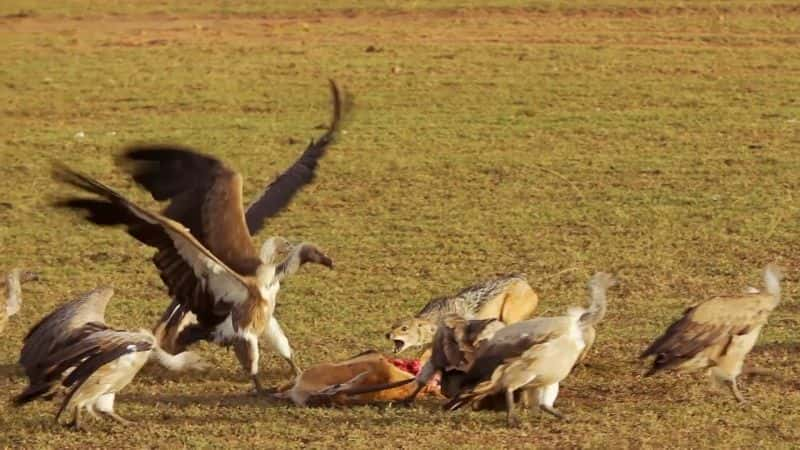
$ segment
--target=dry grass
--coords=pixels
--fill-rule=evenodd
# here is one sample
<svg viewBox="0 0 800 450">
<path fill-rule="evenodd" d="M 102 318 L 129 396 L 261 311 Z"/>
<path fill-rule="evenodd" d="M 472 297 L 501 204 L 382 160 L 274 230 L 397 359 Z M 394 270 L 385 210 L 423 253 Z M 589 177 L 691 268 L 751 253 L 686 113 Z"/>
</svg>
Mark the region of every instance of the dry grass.
<svg viewBox="0 0 800 450">
<path fill-rule="evenodd" d="M 108 321 L 123 327 L 151 326 L 168 301 L 149 259 L 151 253 L 120 232 L 102 231 L 48 205 L 62 190 L 49 179 L 49 160 L 61 159 L 156 207 L 111 164 L 114 153 L 131 141 L 176 141 L 214 153 L 245 173 L 248 199 L 295 158 L 329 113 L 326 77 L 336 79 L 355 96 L 355 113 L 340 141 L 321 165 L 319 180 L 263 232 L 313 240 L 335 257 L 337 270 L 306 268 L 282 290 L 278 314 L 304 365 L 342 358 L 369 347 L 389 349 L 382 336 L 394 319 L 411 313 L 431 297 L 452 291 L 497 272 L 524 271 L 541 296 L 540 313 L 556 313 L 585 300 L 584 283 L 595 270 L 616 271 L 624 283 L 610 294 L 610 311 L 587 366 L 567 380 L 558 402 L 570 424 L 532 415 L 521 432 L 505 430 L 502 413 L 442 413 L 431 403 L 407 410 L 393 408 L 301 409 L 272 405 L 254 397 L 232 354 L 208 345 L 199 348 L 217 367 L 205 376 L 173 376 L 151 367 L 119 396 L 118 411 L 141 425 L 128 431 L 109 422 L 91 422 L 92 433 L 73 433 L 51 424 L 55 404 L 43 403 L 17 410 L 0 406 L 0 447 L 286 446 L 415 447 L 789 447 L 800 439 L 797 276 L 800 260 L 798 205 L 800 124 L 800 11 L 779 2 L 678 3 L 666 2 L 536 3 L 522 7 L 510 0 L 477 9 L 448 2 L 335 2 L 324 8 L 315 2 L 285 2 L 264 9 L 255 2 L 227 2 L 224 9 L 208 3 L 168 13 L 178 2 L 148 1 L 132 6 L 84 1 L 63 3 L 11 0 L 0 6 L 0 98 L 7 99 L 0 108 L 0 268 L 23 266 L 43 272 L 44 280 L 29 286 L 21 315 L 12 319 L 0 347 L 0 389 L 10 398 L 25 382 L 15 363 L 25 330 L 58 302 L 103 283 L 117 288 Z M 740 407 L 700 376 L 642 378 L 637 352 L 691 301 L 759 283 L 760 268 L 771 260 L 788 267 L 784 302 L 773 316 L 749 361 L 776 369 L 778 378 L 745 378 L 742 389 L 751 402 Z M 263 363 L 265 381 L 275 385 L 288 377 L 284 362 L 271 355 Z"/>
</svg>

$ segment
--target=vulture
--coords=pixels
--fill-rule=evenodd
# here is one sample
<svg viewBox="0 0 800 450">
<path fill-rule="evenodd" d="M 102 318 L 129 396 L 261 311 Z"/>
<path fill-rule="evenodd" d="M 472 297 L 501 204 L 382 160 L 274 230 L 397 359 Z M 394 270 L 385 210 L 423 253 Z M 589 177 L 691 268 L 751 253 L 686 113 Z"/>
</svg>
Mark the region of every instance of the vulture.
<svg viewBox="0 0 800 450">
<path fill-rule="evenodd" d="M 583 324 L 582 329 L 585 346 L 578 359 L 578 363 L 583 361 L 596 340 L 596 327 L 605 317 L 607 310 L 607 304 L 606 295 L 607 287 L 615 283 L 613 280 L 608 279 L 602 282 L 598 278 L 598 282 L 590 283 L 589 288 L 589 306 L 587 310 L 587 316 L 581 320 Z M 595 275 L 598 277 L 609 277 L 611 276 L 602 272 Z"/>
<path fill-rule="evenodd" d="M 737 377 L 741 374 L 745 357 L 752 349 L 771 312 L 779 303 L 782 272 L 776 265 L 768 264 L 763 271 L 764 293 L 750 288 L 746 294 L 715 297 L 689 307 L 680 318 L 669 326 L 663 335 L 656 339 L 639 357 L 644 358 L 654 356 L 653 365 L 644 376 L 650 376 L 662 370 L 673 370 L 681 372 L 688 372 L 709 369 L 712 380 L 728 386 L 735 398 L 741 403 L 745 400 L 738 388 Z"/>
<path fill-rule="evenodd" d="M 24 339 L 19 361 L 31 385 L 38 384 L 41 380 L 40 363 L 46 359 L 57 346 L 68 340 L 73 333 L 84 325 L 91 322 L 105 323 L 105 311 L 108 303 L 113 295 L 114 291 L 111 287 L 99 287 L 81 295 L 74 299 L 63 304 L 43 318 L 31 328 Z"/>
<path fill-rule="evenodd" d="M 17 268 L 12 270 L 6 274 L 5 280 L 0 279 L 0 334 L 4 331 L 6 325 L 10 317 L 18 313 L 21 307 L 22 301 L 22 294 L 21 285 L 29 281 L 33 281 L 38 279 L 38 274 L 29 271 L 25 271 Z"/>
<path fill-rule="evenodd" d="M 100 226 L 123 225 L 132 237 L 157 250 L 152 259 L 173 300 L 155 331 L 167 350 L 175 353 L 202 339 L 227 346 L 231 345 L 244 370 L 249 373 L 257 391 L 264 391 L 258 379 L 259 337 L 263 334 L 297 372 L 290 345 L 273 314 L 280 281 L 305 263 L 311 262 L 333 267 L 332 260 L 314 245 L 305 243 L 292 247 L 287 258 L 280 263 L 276 261 L 281 239 L 268 240 L 259 253 L 252 240 L 267 218 L 275 215 L 286 206 L 300 189 L 313 180 L 316 166 L 338 131 L 341 115 L 341 102 L 338 87 L 331 81 L 333 100 L 333 118 L 331 126 L 319 139 L 310 143 L 298 160 L 271 183 L 263 194 L 244 211 L 242 199 L 242 176 L 217 159 L 190 149 L 171 146 L 137 146 L 130 148 L 122 155 L 121 162 L 130 172 L 135 182 L 142 186 L 158 201 L 170 201 L 162 213 L 151 212 L 135 204 L 102 183 L 62 166 L 55 168 L 55 178 L 96 196 L 92 198 L 75 197 L 61 201 L 58 205 L 87 213 L 86 219 Z"/>
<path fill-rule="evenodd" d="M 594 313 L 584 308 L 572 307 L 566 316 L 533 319 L 509 325 L 497 331 L 491 339 L 479 347 L 470 368 L 459 379 L 458 393 L 444 406 L 451 411 L 466 405 L 474 403 L 497 393 L 505 393 L 508 426 L 519 426 L 519 420 L 514 411 L 514 393 L 518 390 L 532 393 L 536 397 L 539 408 L 559 418 L 565 417 L 553 407 L 559 391 L 559 383 L 567 377 L 586 346 L 584 338 L 585 329 L 590 325 Z M 588 284 L 591 292 L 604 291 L 615 284 L 614 277 L 601 272 L 594 275 Z"/>
<path fill-rule="evenodd" d="M 437 373 L 441 374 L 442 393 L 446 396 L 452 396 L 453 380 L 459 380 L 460 375 L 468 371 L 474 362 L 475 354 L 479 346 L 493 337 L 496 332 L 506 326 L 502 321 L 495 319 L 468 320 L 456 314 L 449 314 L 441 320 L 433 339 L 431 357 L 425 362 L 416 378 L 416 389 L 403 401 L 409 405 L 434 377 Z"/>
<path fill-rule="evenodd" d="M 64 411 L 71 411 L 73 418 L 71 425 L 78 429 L 82 426 L 80 420 L 81 410 L 86 409 L 94 416 L 100 412 L 123 424 L 130 423 L 114 412 L 114 402 L 116 393 L 128 385 L 148 360 L 153 359 L 171 370 L 202 369 L 205 365 L 197 356 L 189 352 L 174 356 L 162 350 L 153 334 L 145 330 L 134 332 L 113 329 L 106 325 L 104 318 L 106 307 L 114 292 L 111 287 L 100 287 L 62 305 L 39 321 L 26 336 L 20 358 L 20 362 L 29 380 L 29 385 L 23 392 L 14 398 L 15 405 L 19 406 L 40 398 L 51 398 L 61 390 L 65 390 L 66 396 L 56 416 L 57 421 Z"/>
</svg>

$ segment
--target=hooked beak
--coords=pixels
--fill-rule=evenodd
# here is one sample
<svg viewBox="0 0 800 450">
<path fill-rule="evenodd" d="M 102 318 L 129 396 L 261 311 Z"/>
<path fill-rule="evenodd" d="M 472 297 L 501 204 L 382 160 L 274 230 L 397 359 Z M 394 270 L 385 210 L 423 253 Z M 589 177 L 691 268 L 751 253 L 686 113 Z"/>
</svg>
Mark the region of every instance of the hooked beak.
<svg viewBox="0 0 800 450">
<path fill-rule="evenodd" d="M 301 260 L 303 263 L 308 262 L 313 262 L 327 267 L 330 269 L 334 269 L 334 264 L 332 259 L 313 245 L 306 245 L 303 249 L 301 255 Z"/>
<path fill-rule="evenodd" d="M 327 267 L 332 270 L 334 269 L 334 263 L 332 259 L 326 255 L 322 254 L 319 262 L 318 263 Z"/>
</svg>

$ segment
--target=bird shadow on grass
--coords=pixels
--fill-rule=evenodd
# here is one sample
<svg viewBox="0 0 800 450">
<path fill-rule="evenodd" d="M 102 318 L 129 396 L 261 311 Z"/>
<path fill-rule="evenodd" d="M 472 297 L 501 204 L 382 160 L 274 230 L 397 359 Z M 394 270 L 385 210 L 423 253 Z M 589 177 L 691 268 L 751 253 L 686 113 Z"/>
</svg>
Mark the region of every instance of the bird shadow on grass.
<svg viewBox="0 0 800 450">
<path fill-rule="evenodd" d="M 774 342 L 756 346 L 752 351 L 753 355 L 785 356 L 794 355 L 800 352 L 800 341 L 795 342 Z"/>
<path fill-rule="evenodd" d="M 190 370 L 177 372 L 168 370 L 154 364 L 150 364 L 141 370 L 137 378 L 141 382 L 148 384 L 159 384 L 164 380 L 183 382 L 209 382 L 232 381 L 233 375 L 230 370 L 216 367 L 212 367 L 202 370 Z M 244 382 L 248 381 L 243 375 L 240 380 Z"/>
<path fill-rule="evenodd" d="M 0 377 L 4 378 L 17 377 L 25 375 L 23 371 L 19 364 L 13 363 L 9 363 L 7 364 L 0 364 Z"/>
<path fill-rule="evenodd" d="M 202 405 L 226 408 L 231 407 L 251 406 L 278 407 L 287 405 L 287 403 L 270 399 L 266 396 L 262 395 L 258 395 L 250 391 L 246 391 L 239 393 L 220 392 L 218 393 L 159 395 L 155 396 L 139 394 L 128 394 L 119 396 L 120 402 L 129 402 L 149 406 L 168 404 L 181 407 L 182 406 Z"/>
</svg>

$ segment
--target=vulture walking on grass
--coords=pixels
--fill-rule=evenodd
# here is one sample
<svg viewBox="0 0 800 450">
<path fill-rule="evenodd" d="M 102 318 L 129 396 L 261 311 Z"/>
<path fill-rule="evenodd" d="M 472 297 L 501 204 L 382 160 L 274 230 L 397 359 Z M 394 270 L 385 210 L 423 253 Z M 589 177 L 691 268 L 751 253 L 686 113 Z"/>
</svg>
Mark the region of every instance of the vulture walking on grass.
<svg viewBox="0 0 800 450">
<path fill-rule="evenodd" d="M 312 181 L 318 161 L 333 141 L 340 124 L 341 102 L 338 87 L 331 81 L 333 100 L 333 121 L 328 130 L 316 141 L 312 141 L 297 161 L 270 184 L 264 193 L 244 211 L 242 199 L 242 176 L 219 160 L 190 149 L 167 146 L 141 146 L 128 149 L 122 157 L 122 164 L 129 169 L 135 181 L 149 191 L 156 201 L 170 201 L 162 213 L 151 212 L 133 203 L 102 183 L 63 167 L 55 168 L 57 178 L 97 197 L 71 198 L 60 204 L 69 208 L 87 212 L 89 221 L 102 226 L 124 225 L 130 236 L 158 250 L 152 259 L 173 300 L 156 331 L 166 349 L 177 352 L 198 341 L 205 340 L 232 346 L 244 370 L 248 372 L 257 390 L 263 390 L 258 379 L 259 337 L 265 335 L 272 346 L 298 371 L 288 341 L 273 314 L 280 281 L 305 263 L 312 262 L 332 267 L 332 260 L 314 245 L 305 243 L 292 247 L 285 261 L 277 262 L 275 258 L 281 239 L 269 239 L 259 253 L 251 237 L 260 230 L 266 218 L 273 216 L 284 208 L 301 188 Z"/>
<path fill-rule="evenodd" d="M 728 387 L 738 401 L 743 402 L 744 398 L 738 388 L 737 377 L 741 374 L 745 358 L 755 344 L 771 312 L 780 302 L 782 271 L 776 266 L 771 264 L 766 266 L 763 272 L 765 292 L 753 290 L 741 295 L 715 297 L 692 306 L 640 355 L 642 359 L 654 355 L 653 365 L 645 376 L 652 375 L 660 371 L 671 369 L 682 372 L 688 372 L 709 369 L 713 380 Z"/>
</svg>

